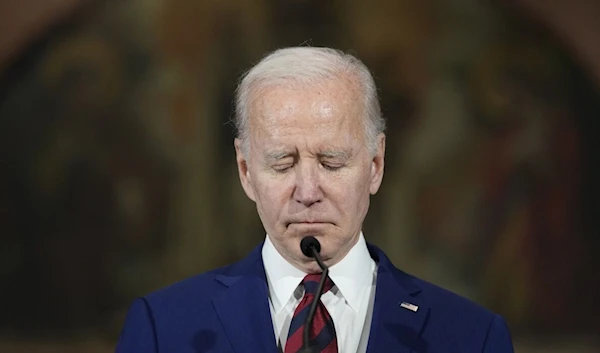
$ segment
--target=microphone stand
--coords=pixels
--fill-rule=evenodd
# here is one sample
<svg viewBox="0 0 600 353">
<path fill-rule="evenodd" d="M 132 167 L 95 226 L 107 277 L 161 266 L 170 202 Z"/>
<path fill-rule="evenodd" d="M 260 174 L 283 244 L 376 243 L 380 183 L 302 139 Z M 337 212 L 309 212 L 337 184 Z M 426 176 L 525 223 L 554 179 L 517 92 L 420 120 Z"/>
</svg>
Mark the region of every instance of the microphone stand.
<svg viewBox="0 0 600 353">
<path fill-rule="evenodd" d="M 324 263 L 321 258 L 318 250 L 315 246 L 311 246 L 312 255 L 316 260 L 322 271 L 321 277 L 317 291 L 315 294 L 315 297 L 310 307 L 308 315 L 305 324 L 303 334 L 303 347 L 298 353 L 318 353 L 310 347 L 310 329 L 312 325 L 317 307 L 319 303 L 328 274 L 329 269 Z"/>
</svg>

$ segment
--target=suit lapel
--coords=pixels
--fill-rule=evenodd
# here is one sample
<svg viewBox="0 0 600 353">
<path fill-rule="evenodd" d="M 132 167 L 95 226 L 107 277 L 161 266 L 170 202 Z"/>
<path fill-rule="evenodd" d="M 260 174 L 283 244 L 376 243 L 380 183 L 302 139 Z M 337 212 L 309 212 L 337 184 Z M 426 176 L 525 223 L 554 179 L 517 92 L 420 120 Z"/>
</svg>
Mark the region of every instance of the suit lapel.
<svg viewBox="0 0 600 353">
<path fill-rule="evenodd" d="M 419 300 L 417 295 L 420 291 L 409 276 L 395 268 L 381 251 L 374 247 L 370 246 L 372 257 L 379 263 L 376 286 L 372 320 L 367 350 L 368 353 L 389 352 L 399 352 L 403 353 L 418 352 L 424 350 L 424 344 L 420 338 L 421 333 L 428 317 L 429 309 L 423 302 Z"/>
<path fill-rule="evenodd" d="M 266 277 L 260 254 L 260 246 L 250 256 L 240 263 L 228 274 L 218 275 L 215 279 L 227 287 L 222 294 L 212 301 L 218 316 L 235 352 L 239 353 L 248 352 L 278 353 L 268 300 L 268 291 Z"/>
<path fill-rule="evenodd" d="M 217 275 L 215 279 L 226 287 L 221 295 L 213 300 L 213 305 L 235 353 L 252 352 L 278 353 L 269 306 L 267 282 L 261 255 L 261 245 L 243 261 L 235 265 L 228 273 Z M 367 349 L 367 353 L 391 352 L 406 353 L 423 351 L 425 347 L 420 336 L 426 324 L 430 308 L 417 297 L 421 289 L 414 284 L 411 277 L 395 268 L 382 251 L 369 244 L 371 255 L 378 264 L 378 270 L 372 319 Z"/>
</svg>

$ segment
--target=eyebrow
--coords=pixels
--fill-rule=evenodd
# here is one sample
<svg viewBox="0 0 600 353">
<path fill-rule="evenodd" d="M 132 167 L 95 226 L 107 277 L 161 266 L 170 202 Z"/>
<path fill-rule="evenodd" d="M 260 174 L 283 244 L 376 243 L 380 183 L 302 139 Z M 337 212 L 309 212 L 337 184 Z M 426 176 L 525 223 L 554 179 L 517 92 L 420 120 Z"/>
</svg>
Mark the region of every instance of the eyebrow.
<svg viewBox="0 0 600 353">
<path fill-rule="evenodd" d="M 345 160 L 349 159 L 351 155 L 349 151 L 337 150 L 330 151 L 324 151 L 317 154 L 318 159 L 330 159 Z M 284 151 L 269 151 L 265 153 L 265 158 L 270 161 L 278 161 L 290 157 L 294 156 L 294 152 Z"/>
<path fill-rule="evenodd" d="M 292 155 L 292 153 L 285 151 L 270 151 L 265 154 L 266 159 L 275 161 L 283 159 Z"/>
<path fill-rule="evenodd" d="M 341 150 L 336 150 L 338 151 L 325 151 L 318 154 L 319 159 L 320 158 L 331 159 L 336 159 L 345 160 L 349 158 L 350 156 L 350 152 Z"/>
</svg>

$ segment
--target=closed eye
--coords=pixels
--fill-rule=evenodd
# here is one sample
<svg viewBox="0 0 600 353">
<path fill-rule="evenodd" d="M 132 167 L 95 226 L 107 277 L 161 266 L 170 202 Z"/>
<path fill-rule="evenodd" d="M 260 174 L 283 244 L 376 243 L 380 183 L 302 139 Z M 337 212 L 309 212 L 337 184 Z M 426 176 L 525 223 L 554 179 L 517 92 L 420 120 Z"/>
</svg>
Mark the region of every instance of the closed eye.
<svg viewBox="0 0 600 353">
<path fill-rule="evenodd" d="M 330 171 L 336 171 L 342 168 L 344 166 L 340 164 L 325 163 L 321 163 L 322 167 L 327 170 Z"/>
<path fill-rule="evenodd" d="M 321 166 L 328 171 L 337 171 L 341 169 L 346 166 L 348 161 L 350 157 L 350 152 L 343 150 L 333 150 L 331 151 L 324 151 L 318 154 L 318 158 Z"/>
<path fill-rule="evenodd" d="M 284 173 L 290 170 L 293 166 L 293 164 L 282 164 L 280 165 L 276 165 L 272 167 L 275 172 L 280 173 Z"/>
</svg>

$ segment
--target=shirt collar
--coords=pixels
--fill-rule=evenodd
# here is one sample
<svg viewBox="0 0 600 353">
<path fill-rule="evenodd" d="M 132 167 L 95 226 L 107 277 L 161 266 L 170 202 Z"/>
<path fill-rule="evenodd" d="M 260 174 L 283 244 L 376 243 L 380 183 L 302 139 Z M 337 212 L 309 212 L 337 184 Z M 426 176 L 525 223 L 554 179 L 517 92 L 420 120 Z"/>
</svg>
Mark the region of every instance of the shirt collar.
<svg viewBox="0 0 600 353">
<path fill-rule="evenodd" d="M 370 256 L 362 231 L 357 242 L 343 259 L 329 269 L 329 276 L 339 290 L 350 307 L 357 312 L 363 299 L 364 289 L 366 287 L 372 285 L 373 277 L 376 266 L 375 262 Z"/>
<path fill-rule="evenodd" d="M 329 269 L 329 276 L 348 304 L 354 311 L 358 311 L 363 298 L 364 288 L 372 284 L 373 275 L 376 267 L 374 260 L 370 256 L 362 231 L 357 242 L 343 259 Z M 286 261 L 276 249 L 267 234 L 262 250 L 262 256 L 269 287 L 269 292 L 274 310 L 277 314 L 283 309 L 306 274 Z"/>
<path fill-rule="evenodd" d="M 273 308 L 276 313 L 280 312 L 284 307 L 306 274 L 286 261 L 275 248 L 271 241 L 269 236 L 267 236 L 262 249 L 262 256 L 268 283 L 269 291 Z"/>
</svg>

